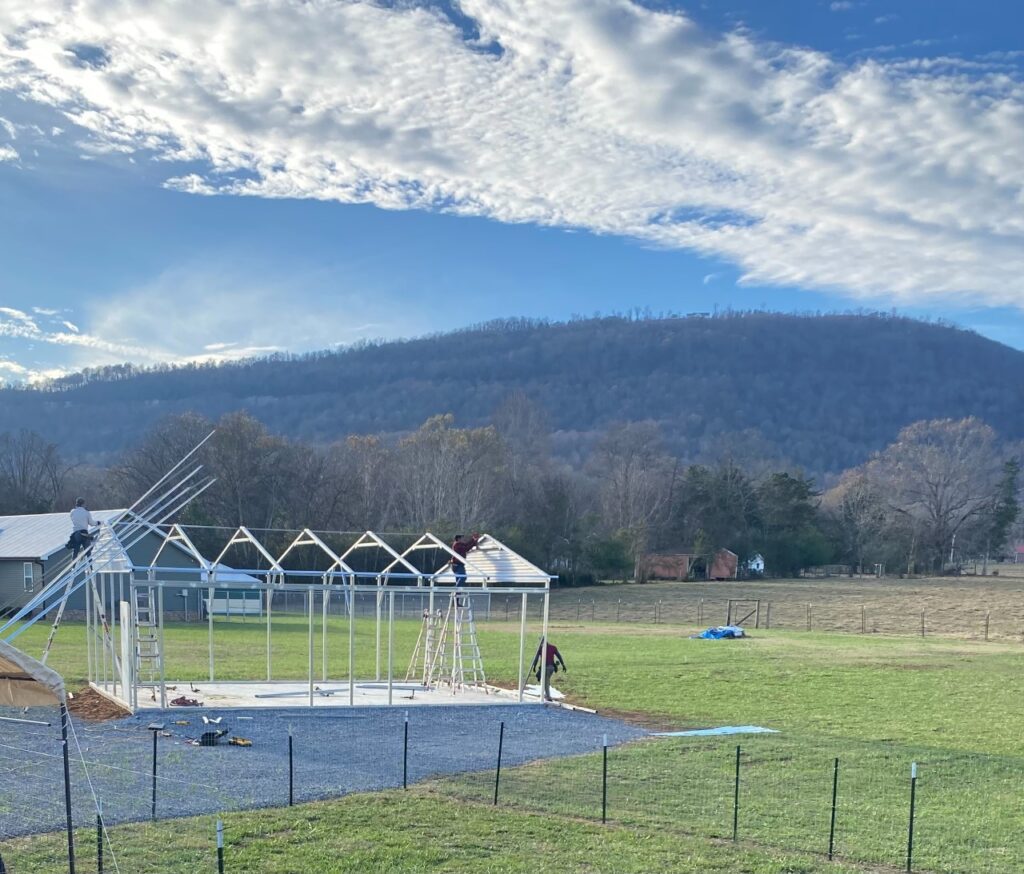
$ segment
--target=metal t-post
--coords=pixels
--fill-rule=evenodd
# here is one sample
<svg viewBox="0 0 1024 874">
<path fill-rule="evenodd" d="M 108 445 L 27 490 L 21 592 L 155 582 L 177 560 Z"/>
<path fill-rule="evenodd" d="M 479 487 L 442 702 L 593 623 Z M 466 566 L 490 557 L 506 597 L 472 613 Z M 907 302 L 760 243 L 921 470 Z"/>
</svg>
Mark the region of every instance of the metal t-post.
<svg viewBox="0 0 1024 874">
<path fill-rule="evenodd" d="M 68 739 L 68 726 L 70 718 L 66 703 L 60 704 L 64 789 L 67 839 L 68 843 L 68 861 L 70 874 L 75 874 L 75 855 L 70 780 L 70 769 Z"/>
</svg>

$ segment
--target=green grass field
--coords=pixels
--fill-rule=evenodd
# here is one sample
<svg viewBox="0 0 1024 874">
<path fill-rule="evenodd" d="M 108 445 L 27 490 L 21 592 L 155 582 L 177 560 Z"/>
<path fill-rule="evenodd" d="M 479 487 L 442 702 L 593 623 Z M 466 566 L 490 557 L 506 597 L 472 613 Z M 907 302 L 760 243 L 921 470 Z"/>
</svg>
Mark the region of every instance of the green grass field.
<svg viewBox="0 0 1024 874">
<path fill-rule="evenodd" d="M 695 871 L 797 872 L 896 869 L 905 858 L 910 761 L 921 763 L 915 870 L 1005 872 L 1024 870 L 1024 813 L 1019 786 L 1024 764 L 1023 716 L 1016 704 L 1024 690 L 1024 654 L 1019 645 L 925 638 L 896 638 L 769 631 L 739 643 L 688 640 L 686 630 L 666 625 L 554 625 L 551 636 L 566 656 L 571 671 L 555 681 L 573 701 L 666 729 L 752 723 L 781 730 L 779 735 L 647 740 L 609 752 L 608 826 L 600 825 L 600 753 L 506 770 L 499 809 L 491 807 L 492 773 L 431 780 L 404 793 L 389 792 L 279 810 L 229 814 L 227 820 L 229 871 Z M 137 858 L 132 870 L 211 870 L 212 823 L 209 819 L 115 829 L 114 846 Z M 258 677 L 265 669 L 265 627 L 256 622 L 217 622 L 218 677 Z M 481 640 L 490 679 L 514 685 L 519 625 L 495 621 L 482 627 Z M 184 678 L 201 682 L 208 670 L 205 627 L 168 627 L 168 658 Z M 306 628 L 301 618 L 281 618 L 274 623 L 275 677 L 304 677 L 307 667 Z M 67 625 L 58 636 L 51 663 L 73 682 L 83 675 L 82 626 Z M 53 871 L 46 858 L 62 859 L 59 836 L 17 842 L 23 870 Z M 833 757 L 841 758 L 836 848 L 847 868 L 825 862 Z M 333 679 L 347 671 L 344 621 L 331 620 L 328 657 Z M 374 628 L 369 620 L 358 622 L 358 676 L 371 676 Z M 734 755 L 737 742 L 742 745 L 739 845 L 731 844 Z M 395 661 L 403 673 L 419 626 L 411 621 L 397 623 Z M 46 632 L 35 628 L 18 641 L 31 654 L 40 651 Z"/>
</svg>

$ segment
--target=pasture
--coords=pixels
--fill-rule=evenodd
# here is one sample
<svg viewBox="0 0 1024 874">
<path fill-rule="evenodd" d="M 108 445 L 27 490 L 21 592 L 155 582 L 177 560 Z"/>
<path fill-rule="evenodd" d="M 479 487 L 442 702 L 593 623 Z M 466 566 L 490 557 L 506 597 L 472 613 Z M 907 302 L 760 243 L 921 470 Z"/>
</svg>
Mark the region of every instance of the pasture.
<svg viewBox="0 0 1024 874">
<path fill-rule="evenodd" d="M 1024 870 L 1019 784 L 1024 768 L 1024 714 L 1016 705 L 1024 692 L 1024 650 L 1018 641 L 956 637 L 761 630 L 744 642 L 692 641 L 696 617 L 676 623 L 666 607 L 658 625 L 603 619 L 601 609 L 628 591 L 649 598 L 681 593 L 679 583 L 559 591 L 551 634 L 570 666 L 555 682 L 573 701 L 656 730 L 752 724 L 778 729 L 775 735 L 645 739 L 609 750 L 607 824 L 601 824 L 601 751 L 525 764 L 503 772 L 500 805 L 493 806 L 493 770 L 422 779 L 408 788 L 225 816 L 228 871 L 540 871 L 544 872 L 741 871 L 756 873 L 897 870 L 905 864 L 910 762 L 920 765 L 914 871 L 1005 872 Z M 138 870 L 203 870 L 213 851 L 212 821 L 202 818 L 118 826 L 112 840 Z M 264 627 L 257 621 L 217 620 L 218 665 L 241 676 L 263 668 Z M 480 636 L 490 680 L 515 685 L 518 623 L 492 608 L 492 621 L 481 624 Z M 305 625 L 301 617 L 275 617 L 275 675 L 302 677 L 306 672 Z M 969 602 L 968 580 L 886 582 L 897 591 L 877 597 L 892 605 L 926 590 L 954 616 Z M 168 627 L 168 650 L 201 683 L 206 667 L 206 628 L 181 624 Z M 8 841 L 0 851 L 20 857 L 24 871 L 60 870 L 61 838 L 53 835 Z M 72 681 L 82 675 L 82 628 L 68 623 L 58 635 L 51 663 Z M 819 595 L 851 589 L 850 598 L 881 587 L 876 581 L 757 583 L 770 592 Z M 840 758 L 836 852 L 839 862 L 826 862 L 834 759 Z M 396 658 L 412 649 L 419 624 L 410 619 L 396 625 Z M 370 671 L 372 622 L 357 623 L 361 672 Z M 737 843 L 732 838 L 735 750 L 742 746 Z M 1010 604 L 1017 581 L 985 579 L 984 590 Z M 21 640 L 29 653 L 39 653 L 45 633 L 35 628 Z M 575 618 L 576 600 L 589 594 L 597 617 Z M 683 584 L 685 599 L 722 584 Z M 342 658 L 341 646 L 328 648 L 328 659 Z M 705 625 L 725 619 L 705 613 Z"/>
</svg>

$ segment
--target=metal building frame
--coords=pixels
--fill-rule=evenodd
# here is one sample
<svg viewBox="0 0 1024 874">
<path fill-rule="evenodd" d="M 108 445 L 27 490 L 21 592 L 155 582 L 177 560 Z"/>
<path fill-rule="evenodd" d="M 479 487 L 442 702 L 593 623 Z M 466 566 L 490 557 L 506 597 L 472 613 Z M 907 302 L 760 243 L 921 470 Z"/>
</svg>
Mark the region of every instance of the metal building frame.
<svg viewBox="0 0 1024 874">
<path fill-rule="evenodd" d="M 331 597 L 342 596 L 348 628 L 348 676 L 336 680 L 348 686 L 348 704 L 355 704 L 356 674 L 356 603 L 359 595 L 373 595 L 375 604 L 375 680 L 387 689 L 387 704 L 394 704 L 395 677 L 394 642 L 396 596 L 408 594 L 427 595 L 431 615 L 438 597 L 447 604 L 456 592 L 520 595 L 521 607 L 517 701 L 524 701 L 527 671 L 525 660 L 528 604 L 531 597 L 542 599 L 542 637 L 547 639 L 551 577 L 495 538 L 483 535 L 479 549 L 464 559 L 468 575 L 467 584 L 459 589 L 443 580 L 452 559 L 464 560 L 439 538 L 428 531 L 401 552 L 373 531 L 366 531 L 339 555 L 323 538 L 337 533 L 301 529 L 277 557 L 261 540 L 257 533 L 243 526 L 234 531 L 212 561 L 197 548 L 187 525 L 176 524 L 160 529 L 164 539 L 148 567 L 130 565 L 116 580 L 109 572 L 89 610 L 89 681 L 97 690 L 117 698 L 133 710 L 139 707 L 140 691 L 145 689 L 166 708 L 168 682 L 184 682 L 183 676 L 168 679 L 164 643 L 166 590 L 205 591 L 209 682 L 216 682 L 214 603 L 218 593 L 259 592 L 266 629 L 266 676 L 237 682 L 273 682 L 273 604 L 276 593 L 304 594 L 308 658 L 306 702 L 313 707 L 318 694 L 315 683 L 328 681 L 328 619 Z M 158 652 L 158 680 L 144 682 L 135 643 L 137 591 L 147 590 L 146 602 L 153 604 Z M 286 567 L 286 560 L 302 547 L 312 547 L 330 563 L 326 570 L 306 570 Z M 233 546 L 250 546 L 266 568 L 226 567 L 224 560 Z M 349 563 L 360 550 L 380 550 L 389 561 L 382 570 L 359 571 Z M 318 677 L 315 664 L 317 598 L 320 602 L 322 660 Z M 96 616 L 112 613 L 114 618 L 101 647 Z M 426 551 L 440 552 L 446 561 L 439 567 L 416 565 L 414 558 L 430 559 Z M 196 564 L 167 565 L 166 559 L 170 545 L 178 547 L 173 551 Z"/>
</svg>

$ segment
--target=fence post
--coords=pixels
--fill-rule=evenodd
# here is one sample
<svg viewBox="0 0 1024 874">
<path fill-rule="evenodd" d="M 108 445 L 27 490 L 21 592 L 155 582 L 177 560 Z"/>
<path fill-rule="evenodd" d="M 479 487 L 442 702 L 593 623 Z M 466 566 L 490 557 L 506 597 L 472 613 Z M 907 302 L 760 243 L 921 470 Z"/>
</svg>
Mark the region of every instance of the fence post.
<svg viewBox="0 0 1024 874">
<path fill-rule="evenodd" d="M 909 819 L 906 870 L 909 873 L 912 869 L 913 846 L 915 811 L 916 793 L 917 771 L 917 763 L 912 761 L 911 770 L 910 814 Z"/>
<path fill-rule="evenodd" d="M 989 635 L 990 613 L 986 611 L 985 620 L 985 626 L 984 637 L 985 641 L 989 641 Z"/>
<path fill-rule="evenodd" d="M 766 620 L 765 629 L 769 630 L 771 626 L 771 602 L 768 600 L 766 608 Z"/>
<path fill-rule="evenodd" d="M 861 633 L 864 634 L 866 633 L 866 609 L 863 604 L 860 609 L 861 615 Z"/>
<path fill-rule="evenodd" d="M 408 711 L 406 711 L 404 718 L 403 762 L 403 789 L 407 789 L 408 779 L 408 747 L 409 725 L 409 720 Z"/>
<path fill-rule="evenodd" d="M 829 840 L 828 855 L 829 862 L 833 859 L 836 819 L 837 796 L 839 765 L 839 757 L 834 758 L 834 767 L 832 793 L 831 812 Z"/>
<path fill-rule="evenodd" d="M 738 824 L 739 802 L 740 776 L 741 746 L 737 745 L 736 749 L 735 768 L 734 796 L 733 813 L 733 828 L 732 839 L 734 842 L 738 840 Z"/>
<path fill-rule="evenodd" d="M 582 599 L 580 598 L 578 599 L 577 614 L 577 622 L 579 622 L 581 617 L 581 611 Z"/>
<path fill-rule="evenodd" d="M 224 874 L 224 854 L 223 831 L 223 822 L 219 818 L 216 823 L 217 851 L 218 874 Z"/>
<path fill-rule="evenodd" d="M 592 599 L 591 621 L 593 622 L 596 621 L 596 600 Z"/>
<path fill-rule="evenodd" d="M 925 611 L 921 610 L 921 634 L 922 638 L 925 637 Z"/>
<path fill-rule="evenodd" d="M 812 629 L 812 606 L 809 602 L 806 606 L 806 629 L 809 633 Z"/>
<path fill-rule="evenodd" d="M 70 785 L 70 766 L 67 728 L 70 718 L 66 705 L 61 703 L 61 724 L 64 788 L 69 870 L 70 874 L 75 874 L 75 857 L 72 808 Z"/>
<path fill-rule="evenodd" d="M 97 812 L 96 821 L 97 831 L 96 835 L 97 841 L 97 870 L 98 874 L 103 874 L 104 868 L 103 828 L 101 808 L 97 804 Z"/>
<path fill-rule="evenodd" d="M 496 806 L 498 803 L 498 798 L 500 778 L 502 754 L 503 748 L 504 720 L 500 724 L 498 752 L 495 779 L 495 783 L 493 804 Z"/>
<path fill-rule="evenodd" d="M 293 734 L 292 727 L 289 723 L 288 730 L 288 802 L 289 806 L 293 806 L 294 802 L 294 775 L 293 752 Z"/>
<path fill-rule="evenodd" d="M 153 741 L 152 748 L 151 781 L 152 781 L 151 792 L 151 820 L 156 821 L 157 797 L 157 740 L 159 732 L 164 729 L 164 723 L 150 723 L 148 727 L 152 734 Z"/>
<path fill-rule="evenodd" d="M 616 614 L 616 622 L 619 623 L 620 619 L 621 599 L 618 599 L 617 603 Z"/>
<path fill-rule="evenodd" d="M 602 781 L 602 823 L 607 823 L 607 784 L 608 762 L 608 737 L 606 733 L 603 737 Z"/>
<path fill-rule="evenodd" d="M 703 624 L 703 609 L 704 599 L 700 598 L 698 602 L 697 615 L 697 620 L 698 624 Z"/>
</svg>

